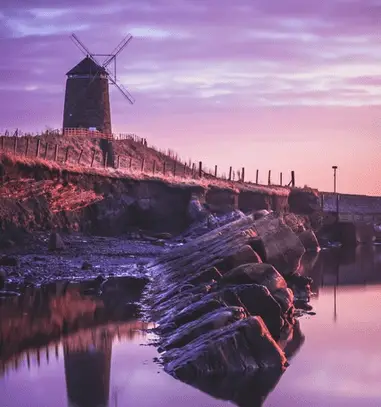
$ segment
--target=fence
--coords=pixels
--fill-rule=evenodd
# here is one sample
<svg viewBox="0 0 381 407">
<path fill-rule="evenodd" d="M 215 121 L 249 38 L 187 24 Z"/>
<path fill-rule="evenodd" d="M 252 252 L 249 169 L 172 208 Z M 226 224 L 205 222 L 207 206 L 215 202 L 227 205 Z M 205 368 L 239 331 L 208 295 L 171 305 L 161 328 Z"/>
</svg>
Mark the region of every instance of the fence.
<svg viewBox="0 0 381 407">
<path fill-rule="evenodd" d="M 230 167 L 228 173 L 219 173 L 217 164 L 213 169 L 206 168 L 201 161 L 196 163 L 181 161 L 177 153 L 171 150 L 160 150 L 154 147 L 149 147 L 155 152 L 158 159 L 151 160 L 130 156 L 116 154 L 113 160 L 100 150 L 92 149 L 75 150 L 73 146 L 62 146 L 58 144 L 46 142 L 39 138 L 19 132 L 11 134 L 8 131 L 8 135 L 0 136 L 0 150 L 12 153 L 12 154 L 29 158 L 37 158 L 55 162 L 97 168 L 105 168 L 110 165 L 117 169 L 124 169 L 149 174 L 160 174 L 166 176 L 175 176 L 187 178 L 202 178 L 245 183 L 259 185 L 259 170 L 257 170 L 255 182 L 251 182 L 245 179 L 245 167 L 235 171 Z M 116 140 L 132 140 L 148 147 L 146 139 L 138 137 L 134 134 L 120 134 L 112 138 Z M 78 135 L 93 136 L 103 138 L 101 133 L 85 130 L 82 134 L 78 128 L 74 133 L 69 128 L 65 136 Z M 279 184 L 271 182 L 271 171 L 268 171 L 268 185 L 283 186 L 283 176 L 280 172 Z M 291 181 L 287 184 L 295 187 L 295 173 L 291 171 Z M 50 133 L 60 135 L 59 131 Z"/>
</svg>

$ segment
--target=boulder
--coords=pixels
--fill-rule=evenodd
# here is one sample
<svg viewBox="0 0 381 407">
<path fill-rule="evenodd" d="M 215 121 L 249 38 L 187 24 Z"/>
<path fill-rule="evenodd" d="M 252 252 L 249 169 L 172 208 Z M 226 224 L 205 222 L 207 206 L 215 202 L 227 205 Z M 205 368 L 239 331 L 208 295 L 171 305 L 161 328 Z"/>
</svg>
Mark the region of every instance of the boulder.
<svg viewBox="0 0 381 407">
<path fill-rule="evenodd" d="M 264 285 L 250 284 L 242 284 L 242 285 L 227 287 L 226 288 L 216 292 L 214 298 L 222 300 L 225 303 L 230 306 L 238 306 L 244 308 L 249 315 L 262 317 L 266 324 L 270 332 L 274 338 L 278 338 L 283 327 L 284 323 L 284 316 L 280 305 L 271 294 L 269 290 Z"/>
<path fill-rule="evenodd" d="M 239 248 L 236 252 L 231 255 L 227 257 L 221 262 L 216 265 L 217 269 L 222 272 L 230 270 L 243 264 L 252 263 L 261 263 L 262 261 L 259 255 L 254 251 L 250 245 L 246 245 Z"/>
<path fill-rule="evenodd" d="M 192 198 L 189 203 L 187 209 L 188 217 L 191 222 L 198 222 L 202 221 L 206 219 L 209 213 L 208 212 L 196 196 L 192 196 Z"/>
<path fill-rule="evenodd" d="M 311 292 L 311 286 L 312 280 L 310 277 L 304 276 L 299 273 L 295 273 L 292 275 L 287 277 L 286 281 L 289 287 L 292 291 L 294 295 L 294 302 L 300 306 L 301 302 L 307 302 L 310 300 Z"/>
<path fill-rule="evenodd" d="M 213 311 L 220 308 L 227 307 L 227 305 L 224 301 L 209 295 L 205 298 L 200 300 L 186 307 L 178 313 L 171 316 L 167 315 L 162 318 L 159 322 L 159 332 L 169 331 L 174 329 L 182 325 L 186 324 L 190 322 L 198 319 L 204 315 Z"/>
<path fill-rule="evenodd" d="M 225 308 L 220 308 L 205 315 L 194 321 L 188 323 L 182 326 L 173 333 L 168 336 L 161 345 L 161 349 L 166 350 L 182 347 L 201 336 L 217 329 L 220 329 L 237 321 L 247 317 L 245 310 L 241 307 L 223 307 Z"/>
<path fill-rule="evenodd" d="M 189 284 L 196 285 L 204 283 L 208 283 L 214 281 L 219 281 L 222 277 L 222 275 L 216 267 L 212 267 L 206 270 L 203 270 L 195 275 L 186 280 L 185 283 Z"/>
<path fill-rule="evenodd" d="M 0 290 L 4 288 L 6 279 L 6 274 L 4 270 L 0 270 Z"/>
<path fill-rule="evenodd" d="M 271 367 L 283 368 L 286 364 L 286 358 L 283 352 L 272 338 L 262 318 L 256 316 L 240 320 L 221 329 L 214 330 L 197 338 L 183 347 L 166 352 L 163 356 L 166 371 L 177 378 L 190 380 L 199 377 L 207 377 L 225 374 L 253 372 L 259 369 Z"/>
<path fill-rule="evenodd" d="M 66 247 L 60 235 L 56 232 L 52 232 L 49 239 L 48 248 L 51 251 L 64 250 Z"/>
<path fill-rule="evenodd" d="M 263 209 L 254 212 L 253 215 L 254 220 L 257 220 L 267 216 L 268 215 L 273 211 L 265 210 L 267 209 Z"/>
<path fill-rule="evenodd" d="M 275 218 L 269 219 L 269 215 L 255 222 L 255 228 L 264 248 L 265 257 L 264 261 L 273 265 L 284 276 L 294 273 L 299 267 L 301 258 L 305 251 L 304 247 L 297 235 L 283 222 L 281 218 Z"/>
<path fill-rule="evenodd" d="M 81 267 L 82 270 L 89 270 L 93 268 L 92 264 L 86 261 L 84 261 Z"/>
<path fill-rule="evenodd" d="M 306 230 L 302 232 L 298 235 L 298 236 L 307 252 L 319 252 L 320 250 L 320 246 L 317 238 L 315 234 L 312 230 Z"/>
<path fill-rule="evenodd" d="M 285 280 L 271 264 L 259 263 L 257 264 L 244 264 L 235 268 L 223 275 L 222 279 L 220 280 L 219 284 L 230 284 L 234 285 L 245 284 L 254 284 L 263 285 L 268 288 L 271 293 L 272 293 L 278 290 L 287 288 L 287 284 Z"/>
<path fill-rule="evenodd" d="M 5 255 L 0 258 L 0 265 L 3 266 L 7 266 L 14 267 L 18 266 L 19 262 L 17 258 L 12 256 Z"/>
</svg>

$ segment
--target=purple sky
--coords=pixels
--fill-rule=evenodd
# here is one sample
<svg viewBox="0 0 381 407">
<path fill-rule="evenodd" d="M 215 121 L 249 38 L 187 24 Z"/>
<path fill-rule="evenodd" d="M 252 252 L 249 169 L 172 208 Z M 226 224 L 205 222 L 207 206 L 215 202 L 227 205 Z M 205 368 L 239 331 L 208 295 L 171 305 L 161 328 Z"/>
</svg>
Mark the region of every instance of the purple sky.
<svg viewBox="0 0 381 407">
<path fill-rule="evenodd" d="M 307 184 L 325 190 L 331 190 L 333 182 L 331 165 L 339 165 L 338 185 L 339 191 L 381 195 L 379 171 L 380 144 L 381 58 L 380 30 L 381 4 L 379 0 L 322 0 L 317 2 L 297 0 L 131 0 L 127 2 L 92 0 L 0 0 L 0 86 L 3 103 L 0 115 L 0 130 L 17 127 L 25 131 L 61 127 L 66 74 L 83 56 L 68 37 L 73 31 L 95 53 L 109 53 L 129 31 L 135 37 L 118 59 L 118 77 L 134 96 L 136 103 L 132 106 L 117 92 L 112 90 L 112 124 L 115 132 L 134 132 L 161 148 L 172 147 L 184 157 L 203 161 L 211 168 L 216 164 L 224 171 L 245 166 L 247 176 L 253 179 L 258 167 L 262 183 L 267 181 L 267 171 L 271 169 L 274 182 L 282 170 L 285 180 L 289 181 L 289 172 L 295 169 L 297 185 Z"/>
</svg>

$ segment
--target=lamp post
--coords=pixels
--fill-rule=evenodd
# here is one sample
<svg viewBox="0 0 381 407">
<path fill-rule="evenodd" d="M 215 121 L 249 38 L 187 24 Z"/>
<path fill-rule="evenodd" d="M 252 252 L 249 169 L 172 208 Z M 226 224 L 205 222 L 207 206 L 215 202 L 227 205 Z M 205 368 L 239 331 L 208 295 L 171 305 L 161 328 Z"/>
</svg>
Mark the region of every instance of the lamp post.
<svg viewBox="0 0 381 407">
<path fill-rule="evenodd" d="M 332 168 L 334 171 L 334 193 L 336 193 L 336 176 L 337 168 L 339 167 L 335 166 L 332 166 Z"/>
</svg>

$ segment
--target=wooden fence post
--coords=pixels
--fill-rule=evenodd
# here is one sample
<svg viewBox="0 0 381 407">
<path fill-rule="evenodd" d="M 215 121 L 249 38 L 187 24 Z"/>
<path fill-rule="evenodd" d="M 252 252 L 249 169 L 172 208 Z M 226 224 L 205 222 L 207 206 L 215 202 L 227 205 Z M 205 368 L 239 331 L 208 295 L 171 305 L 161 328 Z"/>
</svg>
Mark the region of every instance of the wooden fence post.
<svg viewBox="0 0 381 407">
<path fill-rule="evenodd" d="M 17 152 L 17 137 L 14 137 L 14 149 L 13 150 L 15 151 L 13 151 L 15 155 Z"/>
<path fill-rule="evenodd" d="M 229 176 L 228 180 L 231 181 L 232 179 L 232 166 L 230 166 L 229 171 Z"/>
<path fill-rule="evenodd" d="M 176 176 L 177 163 L 178 162 L 174 161 L 173 172 L 173 176 Z"/>
<path fill-rule="evenodd" d="M 283 184 L 282 176 L 282 172 L 280 172 L 280 186 L 284 185 Z"/>
<path fill-rule="evenodd" d="M 45 148 L 44 155 L 44 159 L 48 158 L 47 157 L 48 149 L 48 143 L 46 143 Z"/>
<path fill-rule="evenodd" d="M 186 169 L 187 167 L 185 163 L 184 165 L 184 169 L 183 176 L 185 179 L 186 175 Z"/>
<path fill-rule="evenodd" d="M 202 178 L 202 161 L 199 161 L 199 177 Z"/>
<path fill-rule="evenodd" d="M 243 183 L 245 180 L 245 169 L 243 166 L 242 168 L 241 179 Z"/>
<path fill-rule="evenodd" d="M 153 163 L 153 174 L 155 174 L 156 168 L 156 160 L 154 160 Z"/>
<path fill-rule="evenodd" d="M 54 161 L 57 161 L 58 159 L 58 144 L 55 145 L 54 157 Z"/>
<path fill-rule="evenodd" d="M 40 149 L 40 139 L 37 139 L 36 155 L 36 157 L 39 157 Z"/>
<path fill-rule="evenodd" d="M 97 151 L 93 150 L 93 153 L 91 161 L 91 167 L 93 167 L 93 165 L 95 158 L 96 152 Z"/>
<path fill-rule="evenodd" d="M 133 168 L 132 167 L 132 157 L 130 157 L 129 164 L 129 169 Z"/>
<path fill-rule="evenodd" d="M 271 170 L 269 170 L 268 175 L 268 185 L 271 185 Z"/>
<path fill-rule="evenodd" d="M 167 174 L 166 173 L 166 161 L 164 161 L 163 164 L 163 175 Z"/>
<path fill-rule="evenodd" d="M 291 171 L 291 183 L 292 187 L 295 187 L 295 172 L 293 171 Z"/>
<path fill-rule="evenodd" d="M 142 161 L 141 168 L 141 172 L 145 171 L 144 170 L 145 162 L 145 158 L 143 158 Z"/>
<path fill-rule="evenodd" d="M 192 163 L 191 176 L 193 178 L 194 178 L 195 172 L 195 163 Z"/>
<path fill-rule="evenodd" d="M 29 137 L 26 137 L 26 143 L 25 152 L 25 156 L 28 156 L 29 144 Z"/>
<path fill-rule="evenodd" d="M 256 184 L 260 183 L 259 182 L 259 171 L 257 168 L 256 173 Z"/>
<path fill-rule="evenodd" d="M 70 149 L 69 145 L 66 149 L 65 160 L 64 162 L 66 163 L 68 161 L 69 153 L 69 147 Z"/>
<path fill-rule="evenodd" d="M 82 157 L 83 151 L 83 149 L 81 149 L 78 160 L 78 164 L 80 164 L 80 161 Z"/>
</svg>

